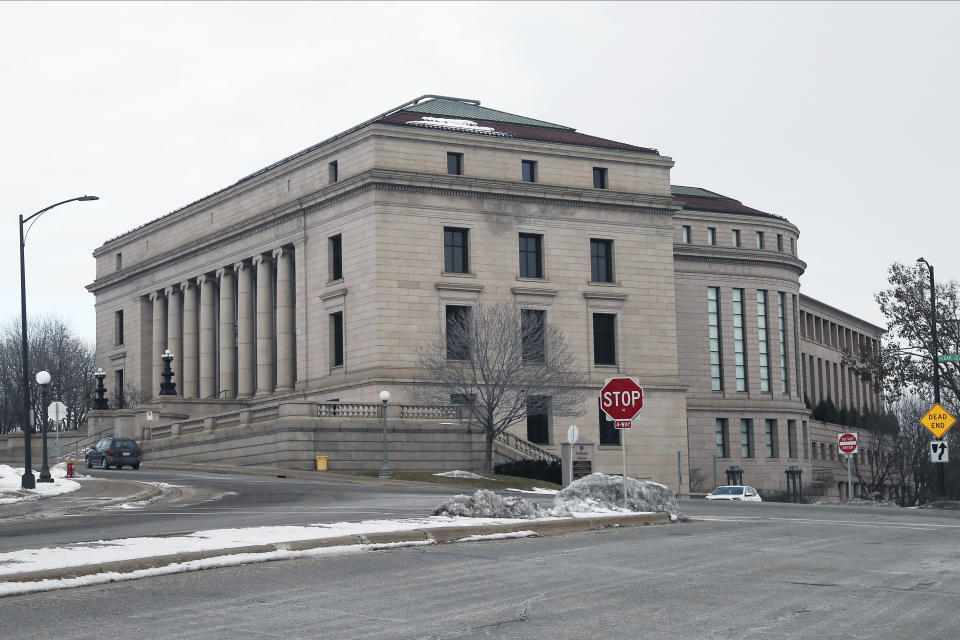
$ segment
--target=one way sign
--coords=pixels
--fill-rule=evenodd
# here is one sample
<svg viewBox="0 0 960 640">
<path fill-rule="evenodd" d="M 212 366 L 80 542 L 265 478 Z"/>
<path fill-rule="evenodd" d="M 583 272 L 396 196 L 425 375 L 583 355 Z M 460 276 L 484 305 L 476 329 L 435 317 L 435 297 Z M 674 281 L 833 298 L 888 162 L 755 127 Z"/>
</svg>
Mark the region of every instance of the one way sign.
<svg viewBox="0 0 960 640">
<path fill-rule="evenodd" d="M 948 448 L 946 442 L 940 440 L 930 442 L 931 462 L 936 463 L 944 463 L 948 462 Z"/>
</svg>

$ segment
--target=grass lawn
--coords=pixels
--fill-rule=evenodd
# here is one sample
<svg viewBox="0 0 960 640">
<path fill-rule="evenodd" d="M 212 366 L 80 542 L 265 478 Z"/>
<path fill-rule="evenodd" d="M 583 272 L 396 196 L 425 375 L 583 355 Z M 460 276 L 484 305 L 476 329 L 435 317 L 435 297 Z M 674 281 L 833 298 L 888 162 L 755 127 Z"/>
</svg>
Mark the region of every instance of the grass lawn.
<svg viewBox="0 0 960 640">
<path fill-rule="evenodd" d="M 513 476 L 494 474 L 481 474 L 487 479 L 454 478 L 432 475 L 436 472 L 423 471 L 393 471 L 393 478 L 400 480 L 423 482 L 467 489 L 479 489 L 502 490 L 511 489 L 530 490 L 536 487 L 560 490 L 561 486 L 547 481 Z M 335 471 L 335 473 L 374 477 L 378 476 L 378 471 Z"/>
</svg>

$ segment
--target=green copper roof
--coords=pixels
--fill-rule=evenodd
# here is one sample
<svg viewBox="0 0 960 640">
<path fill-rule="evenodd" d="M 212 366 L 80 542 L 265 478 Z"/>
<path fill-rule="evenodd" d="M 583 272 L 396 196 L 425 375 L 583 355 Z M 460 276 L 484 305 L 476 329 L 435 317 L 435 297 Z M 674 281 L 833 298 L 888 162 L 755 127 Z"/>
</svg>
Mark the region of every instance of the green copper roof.
<svg viewBox="0 0 960 640">
<path fill-rule="evenodd" d="M 732 200 L 732 198 L 701 188 L 677 185 L 671 185 L 671 191 L 673 196 L 685 196 L 711 198 Z"/>
<path fill-rule="evenodd" d="M 576 129 L 480 106 L 479 101 L 463 99 L 437 98 L 431 98 L 415 105 L 403 107 L 403 111 L 475 120 L 510 123 L 515 124 L 560 129 L 572 131 Z"/>
</svg>

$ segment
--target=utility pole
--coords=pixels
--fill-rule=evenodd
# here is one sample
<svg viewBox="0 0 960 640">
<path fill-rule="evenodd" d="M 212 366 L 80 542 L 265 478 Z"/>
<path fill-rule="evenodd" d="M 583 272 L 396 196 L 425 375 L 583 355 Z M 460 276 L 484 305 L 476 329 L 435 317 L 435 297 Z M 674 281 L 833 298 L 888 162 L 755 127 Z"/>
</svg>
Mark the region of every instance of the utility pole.
<svg viewBox="0 0 960 640">
<path fill-rule="evenodd" d="M 934 395 L 935 404 L 940 404 L 940 399 L 939 350 L 937 328 L 935 280 L 934 277 L 934 267 L 923 258 L 921 257 L 916 262 L 926 264 L 929 272 L 931 317 L 931 336 L 932 340 L 931 351 L 933 366 L 933 373 Z M 937 464 L 938 474 L 938 500 L 946 500 L 944 464 Z"/>
</svg>

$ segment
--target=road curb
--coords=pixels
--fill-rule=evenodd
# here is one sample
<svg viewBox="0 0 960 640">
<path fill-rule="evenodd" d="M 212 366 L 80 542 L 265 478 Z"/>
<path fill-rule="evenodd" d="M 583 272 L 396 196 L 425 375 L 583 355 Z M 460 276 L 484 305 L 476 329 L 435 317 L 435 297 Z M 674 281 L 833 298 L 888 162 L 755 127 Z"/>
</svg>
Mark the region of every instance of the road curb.
<svg viewBox="0 0 960 640">
<path fill-rule="evenodd" d="M 180 563 L 238 554 L 259 554 L 280 551 L 307 551 L 313 549 L 343 546 L 407 543 L 438 544 L 455 543 L 472 536 L 481 536 L 532 531 L 539 537 L 602 529 L 655 525 L 672 523 L 668 513 L 655 513 L 566 519 L 551 521 L 539 520 L 490 525 L 440 527 L 391 532 L 381 532 L 245 546 L 183 553 L 5 575 L 0 576 L 0 583 L 20 583 L 80 577 L 113 572 L 122 574 Z"/>
</svg>

